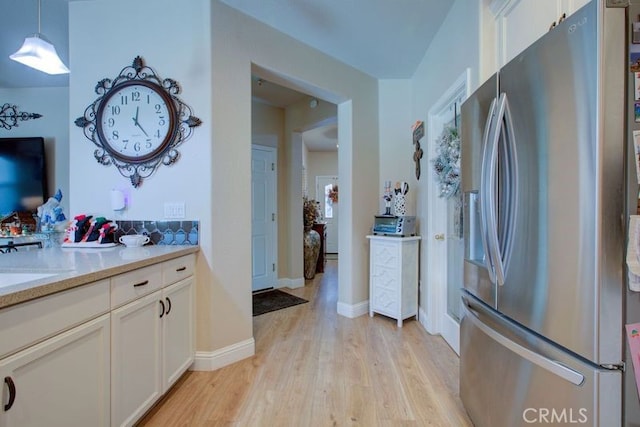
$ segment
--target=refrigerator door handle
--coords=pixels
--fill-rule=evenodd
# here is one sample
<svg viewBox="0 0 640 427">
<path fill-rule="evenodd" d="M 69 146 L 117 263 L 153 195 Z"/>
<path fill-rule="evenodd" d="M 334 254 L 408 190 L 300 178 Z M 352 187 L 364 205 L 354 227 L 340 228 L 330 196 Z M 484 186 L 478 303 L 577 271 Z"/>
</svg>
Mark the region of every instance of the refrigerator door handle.
<svg viewBox="0 0 640 427">
<path fill-rule="evenodd" d="M 515 139 L 507 95 L 501 92 L 498 104 L 495 122 L 496 126 L 492 138 L 488 162 L 490 166 L 488 173 L 488 212 L 487 216 L 488 224 L 488 244 L 494 261 L 496 282 L 499 286 L 504 286 L 506 274 L 511 256 L 517 211 L 517 161 L 515 143 Z M 496 183 L 498 176 L 498 153 L 502 158 L 501 166 L 503 166 L 500 193 L 503 197 L 499 207 L 504 211 L 503 222 L 499 231 L 496 197 L 498 191 Z M 504 136 L 502 146 L 500 137 Z"/>
<path fill-rule="evenodd" d="M 482 148 L 481 176 L 480 183 L 480 212 L 481 220 L 480 222 L 482 247 L 484 252 L 485 263 L 491 282 L 495 283 L 496 279 L 494 263 L 494 259 L 489 247 L 488 226 L 488 195 L 490 190 L 487 184 L 488 180 L 487 176 L 489 172 L 488 164 L 490 151 L 489 142 L 493 140 L 492 136 L 495 131 L 495 122 L 494 118 L 495 114 L 497 100 L 495 97 L 491 103 L 487 117 L 484 130 Z"/>
<path fill-rule="evenodd" d="M 560 377 L 579 387 L 584 381 L 584 376 L 578 372 L 558 362 L 541 355 L 513 341 L 491 328 L 482 321 L 478 312 L 474 310 L 467 298 L 462 296 L 464 306 L 468 314 L 467 319 L 488 336 L 492 339 L 519 356 L 559 377 Z"/>
<path fill-rule="evenodd" d="M 501 96 L 503 99 L 505 135 L 506 141 L 505 147 L 506 183 L 507 187 L 504 189 L 507 199 L 504 208 L 508 210 L 504 227 L 504 240 L 500 259 L 502 260 L 501 266 L 504 281 L 510 262 L 514 241 L 514 237 L 518 212 L 518 166 L 516 146 L 516 139 L 507 95 L 504 92 Z"/>
<path fill-rule="evenodd" d="M 485 146 L 487 150 L 486 156 L 483 160 L 483 169 L 486 170 L 486 174 L 483 178 L 484 192 L 485 196 L 484 201 L 485 217 L 483 222 L 487 230 L 487 244 L 494 271 L 492 281 L 500 286 L 504 285 L 504 278 L 499 250 L 498 231 L 496 205 L 496 181 L 498 173 L 498 145 L 501 133 L 504 110 L 503 98 L 501 97 L 497 105 L 497 109 L 494 119 L 493 129 Z"/>
</svg>

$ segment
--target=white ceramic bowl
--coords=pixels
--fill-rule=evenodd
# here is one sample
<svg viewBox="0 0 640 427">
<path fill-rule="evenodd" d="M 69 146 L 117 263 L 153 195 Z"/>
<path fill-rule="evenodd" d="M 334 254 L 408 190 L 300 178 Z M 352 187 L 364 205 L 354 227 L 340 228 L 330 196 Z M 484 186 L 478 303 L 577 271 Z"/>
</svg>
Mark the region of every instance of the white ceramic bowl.
<svg viewBox="0 0 640 427">
<path fill-rule="evenodd" d="M 124 244 L 127 247 L 138 247 L 142 246 L 150 241 L 149 237 L 144 235 L 124 235 L 119 238 L 120 243 Z"/>
</svg>

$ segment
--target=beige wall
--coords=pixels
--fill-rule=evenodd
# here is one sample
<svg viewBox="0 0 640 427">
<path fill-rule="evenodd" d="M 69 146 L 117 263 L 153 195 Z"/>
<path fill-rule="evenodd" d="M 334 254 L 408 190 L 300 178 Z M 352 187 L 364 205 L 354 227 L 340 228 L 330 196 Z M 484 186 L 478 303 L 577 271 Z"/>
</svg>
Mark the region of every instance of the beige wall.
<svg viewBox="0 0 640 427">
<path fill-rule="evenodd" d="M 360 162 L 350 164 L 352 170 L 350 187 L 358 188 L 357 197 L 349 192 L 344 193 L 346 200 L 353 196 L 353 216 L 358 219 L 366 214 L 368 218 L 376 200 L 374 183 L 378 181 L 377 165 L 377 85 L 374 79 L 313 50 L 301 43 L 247 17 L 217 1 L 212 4 L 212 142 L 211 187 L 216 199 L 225 201 L 224 206 L 212 205 L 211 222 L 216 225 L 211 256 L 212 266 L 211 322 L 208 326 L 208 341 L 198 344 L 210 349 L 224 348 L 252 336 L 251 299 L 250 186 L 250 145 L 251 99 L 250 80 L 254 64 L 299 85 L 306 85 L 306 92 L 335 103 L 351 101 L 353 108 L 353 138 L 344 144 L 345 158 L 352 159 L 351 150 L 367 152 Z M 352 227 L 343 235 L 348 241 L 359 240 L 351 261 L 340 274 L 347 274 L 340 282 L 349 288 L 340 297 L 345 304 L 352 304 L 368 300 L 368 253 L 365 243 L 366 227 L 360 226 L 361 221 L 345 222 Z M 292 277 L 302 277 L 302 258 L 301 171 L 292 169 L 287 181 L 292 199 L 287 211 L 288 217 L 289 243 L 293 256 L 289 265 Z M 301 149 L 292 144 L 285 148 L 285 163 L 291 166 L 301 164 Z"/>
<path fill-rule="evenodd" d="M 322 195 L 321 193 L 319 198 L 316 192 L 316 176 L 338 176 L 338 152 L 336 151 L 327 152 L 311 151 L 308 155 L 308 165 L 307 169 L 309 185 L 309 197 L 319 201 Z"/>
</svg>

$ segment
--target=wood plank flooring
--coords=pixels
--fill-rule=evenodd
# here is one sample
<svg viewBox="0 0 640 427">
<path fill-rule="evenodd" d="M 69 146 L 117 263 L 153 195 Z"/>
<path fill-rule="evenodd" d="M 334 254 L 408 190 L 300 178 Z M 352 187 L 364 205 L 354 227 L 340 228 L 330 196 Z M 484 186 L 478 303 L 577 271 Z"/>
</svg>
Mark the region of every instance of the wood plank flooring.
<svg viewBox="0 0 640 427">
<path fill-rule="evenodd" d="M 254 317 L 255 356 L 213 372 L 187 372 L 165 397 L 138 425 L 144 426 L 334 426 L 472 426 L 458 396 L 458 358 L 440 336 L 430 336 L 416 320 L 407 320 L 399 330 L 395 320 L 378 315 L 348 319 L 337 314 L 337 260 L 329 260 L 324 274 L 319 274 L 303 288 L 286 291 L 309 300 L 308 303 Z"/>
</svg>

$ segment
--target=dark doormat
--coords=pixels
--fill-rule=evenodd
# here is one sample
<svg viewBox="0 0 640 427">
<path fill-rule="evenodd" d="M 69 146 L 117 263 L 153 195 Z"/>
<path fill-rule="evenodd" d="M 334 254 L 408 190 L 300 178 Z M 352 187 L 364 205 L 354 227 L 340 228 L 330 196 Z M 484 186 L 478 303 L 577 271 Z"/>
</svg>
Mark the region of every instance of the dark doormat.
<svg viewBox="0 0 640 427">
<path fill-rule="evenodd" d="M 257 316 L 262 314 L 309 302 L 304 299 L 279 290 L 272 290 L 264 292 L 253 294 L 253 316 Z"/>
</svg>

